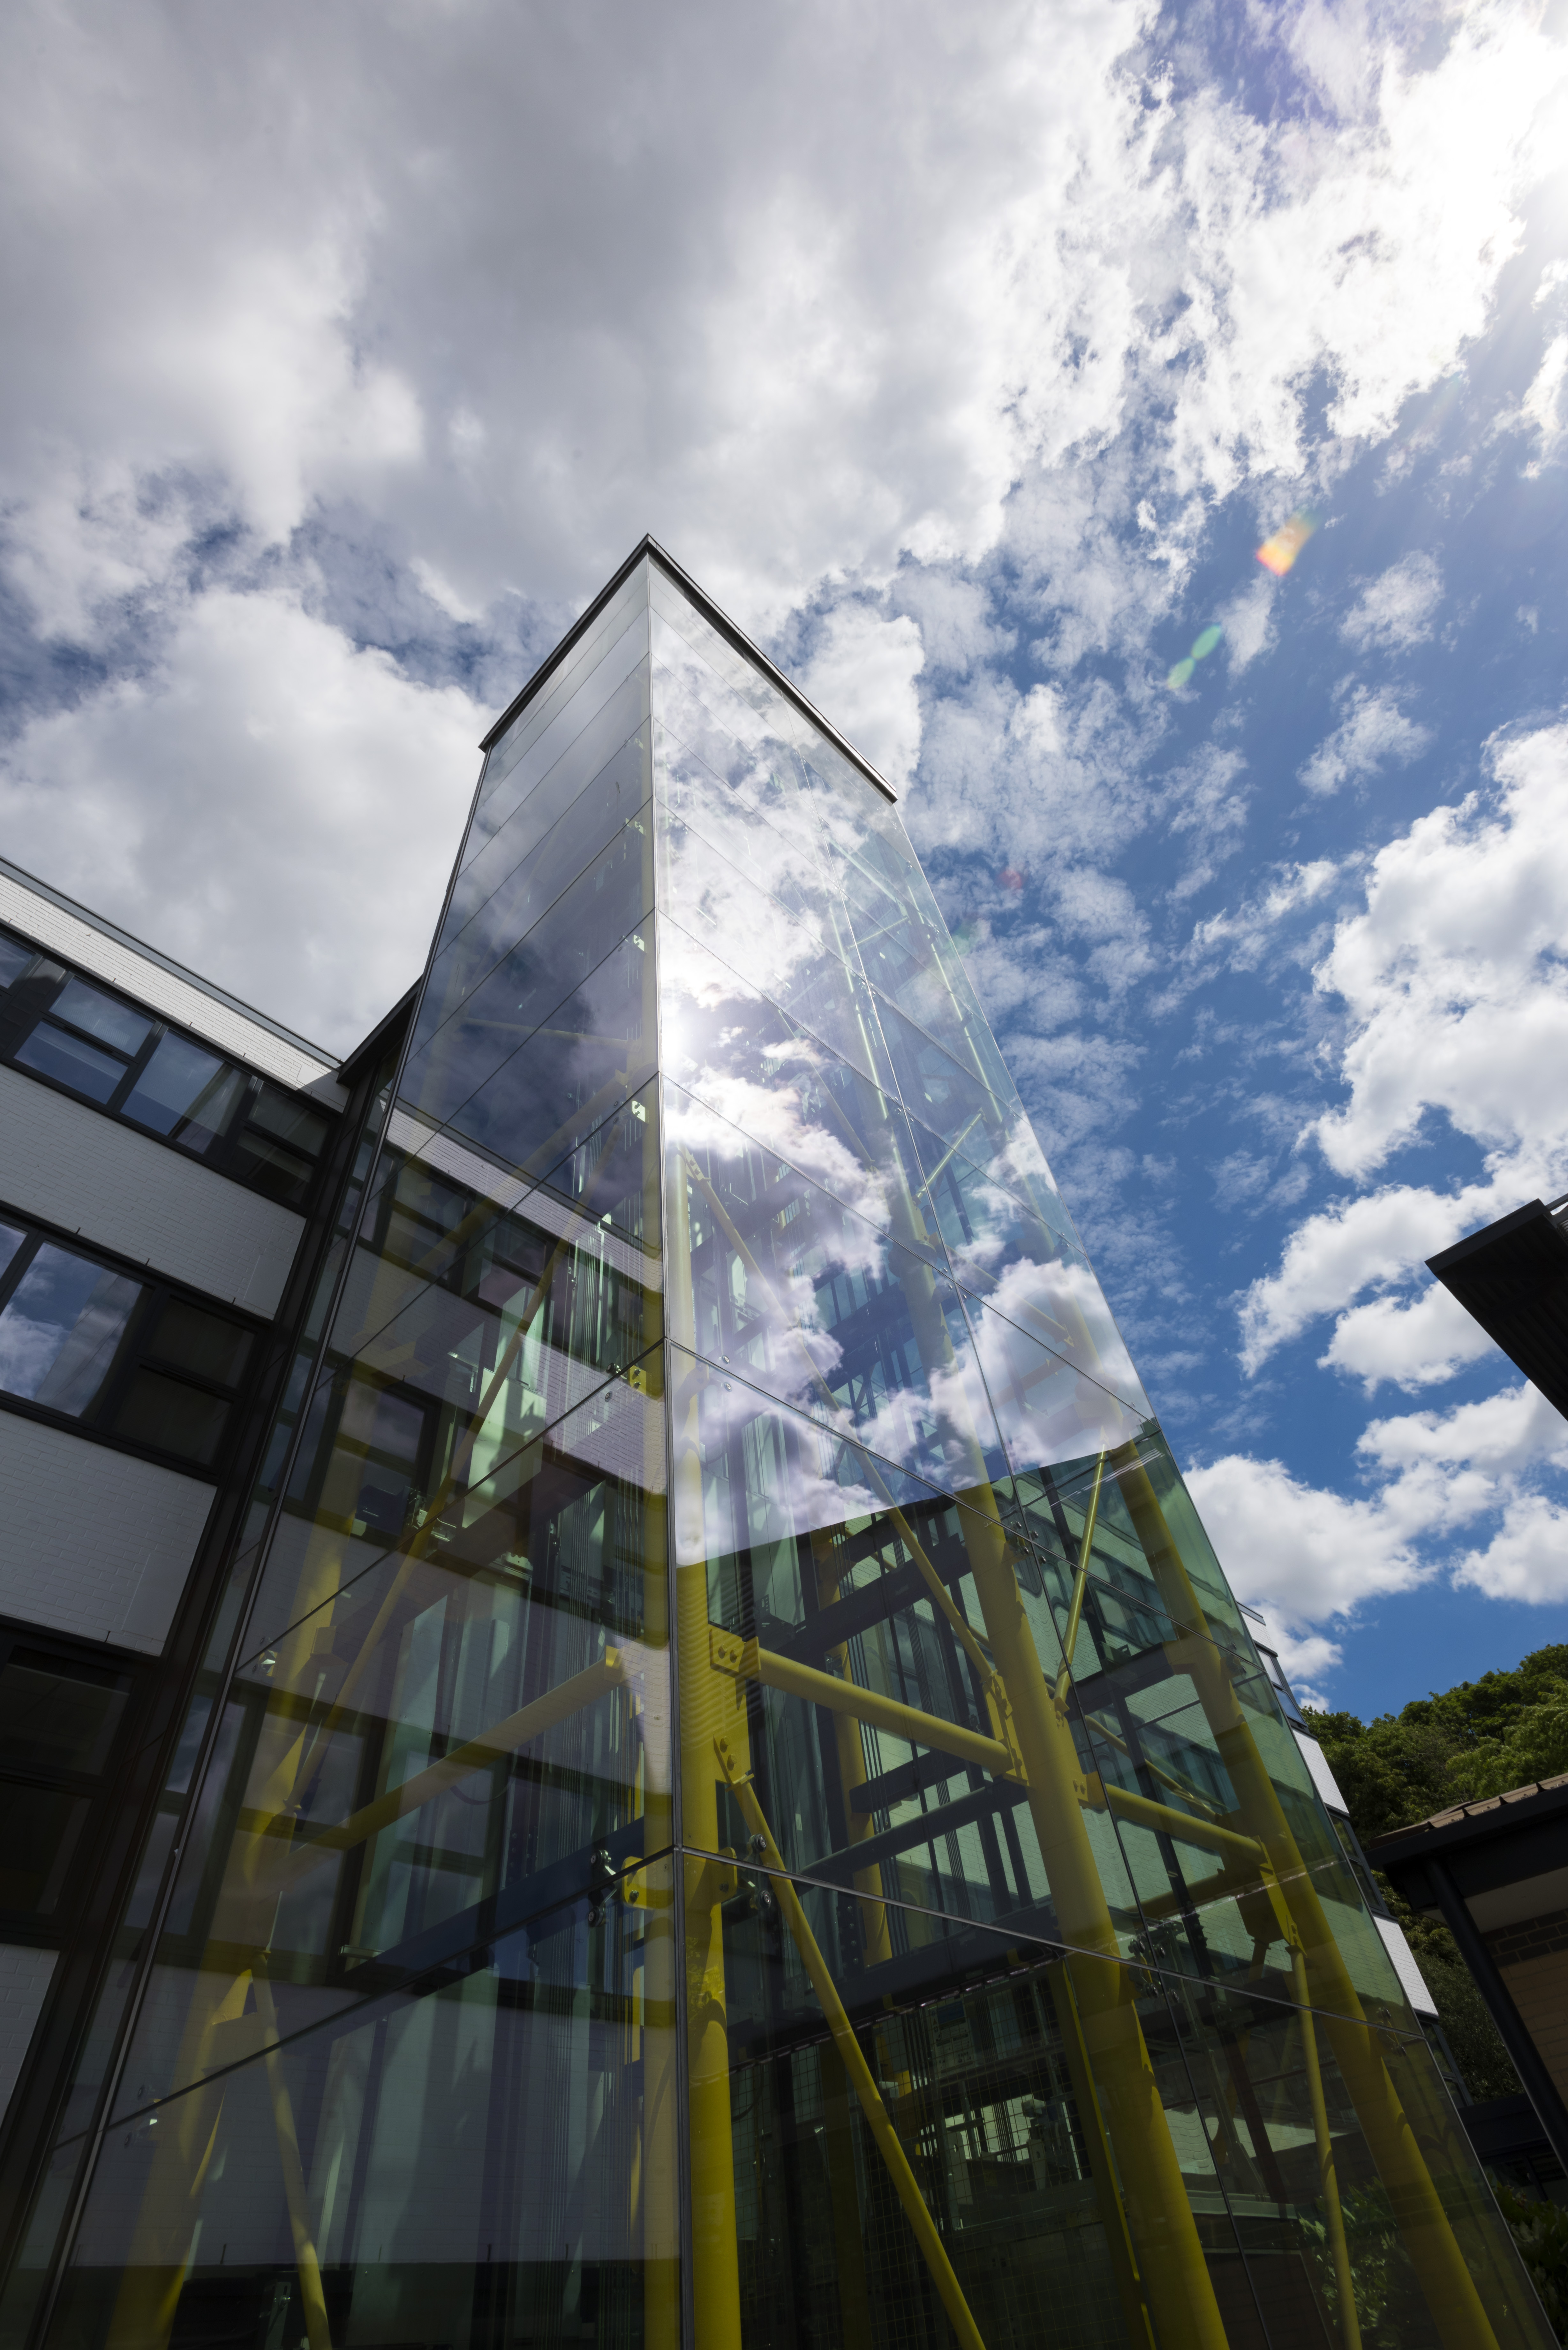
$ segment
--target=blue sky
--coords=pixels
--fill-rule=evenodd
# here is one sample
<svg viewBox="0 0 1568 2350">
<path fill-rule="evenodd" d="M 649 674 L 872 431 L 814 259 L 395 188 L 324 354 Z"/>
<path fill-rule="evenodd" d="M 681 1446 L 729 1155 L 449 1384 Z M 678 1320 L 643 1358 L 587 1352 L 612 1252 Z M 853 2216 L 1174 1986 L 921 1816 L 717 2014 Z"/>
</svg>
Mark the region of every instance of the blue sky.
<svg viewBox="0 0 1568 2350">
<path fill-rule="evenodd" d="M 1426 1256 L 1521 1200 L 1568 1191 L 1568 715 L 1563 712 L 1568 432 L 1568 12 L 1537 5 L 1053 5 L 529 9 L 464 0 L 252 12 L 23 0 L 0 107 L 9 366 L 0 394 L 0 836 L 7 854 L 331 1045 L 368 1030 L 421 961 L 490 718 L 643 530 L 652 529 L 889 772 L 1147 1383 L 1238 1589 L 1269 1615 L 1303 1685 L 1372 1711 L 1568 1635 L 1568 1432 L 1425 1276 Z M 1297 512 L 1319 525 L 1279 577 L 1254 550 Z"/>
</svg>

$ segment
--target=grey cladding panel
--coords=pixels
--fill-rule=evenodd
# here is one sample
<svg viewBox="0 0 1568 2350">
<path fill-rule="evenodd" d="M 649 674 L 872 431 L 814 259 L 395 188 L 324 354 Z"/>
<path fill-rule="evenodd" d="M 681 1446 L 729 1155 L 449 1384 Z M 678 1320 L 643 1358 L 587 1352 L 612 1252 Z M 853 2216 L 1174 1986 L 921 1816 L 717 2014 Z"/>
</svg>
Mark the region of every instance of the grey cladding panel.
<svg viewBox="0 0 1568 2350">
<path fill-rule="evenodd" d="M 302 1217 L 16 1071 L 0 1066 L 0 1201 L 190 1286 L 268 1319 L 275 1315 L 305 1227 Z"/>
<path fill-rule="evenodd" d="M 0 1409 L 0 1615 L 154 1655 L 162 1648 L 215 1494 L 213 1485 L 55 1428 Z"/>
</svg>

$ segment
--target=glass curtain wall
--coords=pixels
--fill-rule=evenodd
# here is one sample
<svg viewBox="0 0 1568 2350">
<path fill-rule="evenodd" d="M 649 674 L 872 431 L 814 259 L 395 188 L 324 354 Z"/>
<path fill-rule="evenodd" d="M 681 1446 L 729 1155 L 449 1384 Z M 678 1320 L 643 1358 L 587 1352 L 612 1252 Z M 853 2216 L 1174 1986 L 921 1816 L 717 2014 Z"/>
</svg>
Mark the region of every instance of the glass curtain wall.
<svg viewBox="0 0 1568 2350">
<path fill-rule="evenodd" d="M 316 1351 L 288 1399 L 245 1626 L 193 1793 L 173 1895 L 141 1960 L 134 2020 L 64 2276 L 35 2339 L 52 2345 L 669 2345 L 710 2350 L 1011 2350 L 1013 2345 L 1534 2350 L 1551 2341 L 889 800 L 653 556 L 602 601 L 490 753 L 400 1081 Z"/>
</svg>

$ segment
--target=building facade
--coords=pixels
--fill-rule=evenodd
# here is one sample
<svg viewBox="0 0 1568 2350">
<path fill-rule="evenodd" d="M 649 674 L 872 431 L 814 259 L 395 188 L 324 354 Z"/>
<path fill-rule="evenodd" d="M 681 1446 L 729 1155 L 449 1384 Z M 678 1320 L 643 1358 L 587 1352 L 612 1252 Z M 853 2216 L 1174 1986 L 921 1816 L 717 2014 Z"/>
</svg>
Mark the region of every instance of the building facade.
<svg viewBox="0 0 1568 2350">
<path fill-rule="evenodd" d="M 18 1981 L 38 2008 L 7 2118 L 6 2350 L 185 2345 L 1544 2345 L 1551 2339 L 1290 1720 L 1218 1566 L 883 783 L 654 546 L 643 544 L 494 729 L 442 919 L 416 998 L 338 1069 L 225 1041 L 224 1076 L 152 1083 L 162 1012 L 128 968 L 91 1017 L 74 972 L 5 1050 L 24 1149 L 0 1359 L 31 1536 L 5 1605 L 41 1809 L 14 1882 L 58 1929 L 17 1935 Z M 153 1154 L 142 1222 L 110 1226 L 130 1154 Z M 194 1170 L 229 1255 L 178 1191 Z M 97 1841 L 60 1858 L 70 1802 Z M 185 1005 L 182 1050 L 219 1041 Z M 48 1649 L 40 1607 L 77 1610 Z M 78 1503 L 107 1531 L 72 1545 Z M 63 959 L 22 921 L 16 949 Z"/>
</svg>

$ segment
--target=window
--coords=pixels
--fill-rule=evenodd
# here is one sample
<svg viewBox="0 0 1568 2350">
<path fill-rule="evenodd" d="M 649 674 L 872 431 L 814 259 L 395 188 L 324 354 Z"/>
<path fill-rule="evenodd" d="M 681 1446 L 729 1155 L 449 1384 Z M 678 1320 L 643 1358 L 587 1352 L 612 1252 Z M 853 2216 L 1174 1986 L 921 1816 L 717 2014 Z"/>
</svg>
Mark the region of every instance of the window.
<svg viewBox="0 0 1568 2350">
<path fill-rule="evenodd" d="M 327 1114 L 158 1019 L 96 982 L 0 931 L 0 1058 L 46 1079 L 202 1159 L 220 1171 L 292 1207 L 306 1198 L 330 1128 Z"/>
<path fill-rule="evenodd" d="M 186 1465 L 211 1468 L 218 1457 L 254 1342 L 253 1329 L 155 1283 L 148 1283 L 16 1222 L 0 1221 L 0 1391 Z"/>
<path fill-rule="evenodd" d="M 81 1877 L 95 1800 L 106 1791 L 132 1687 L 131 1674 L 116 1667 L 83 1659 L 36 1635 L 0 1631 L 0 1937 L 19 1929 L 34 1939 L 52 1940 L 63 1934 Z"/>
</svg>

